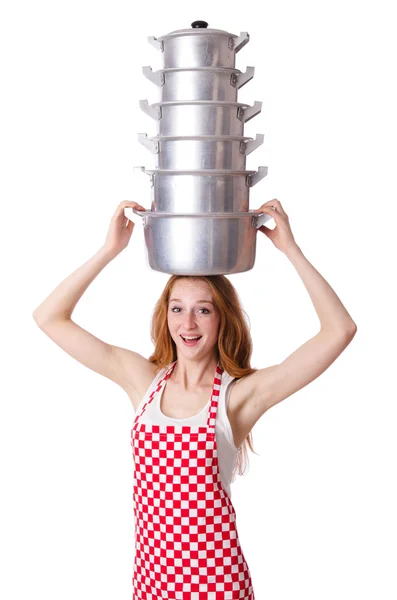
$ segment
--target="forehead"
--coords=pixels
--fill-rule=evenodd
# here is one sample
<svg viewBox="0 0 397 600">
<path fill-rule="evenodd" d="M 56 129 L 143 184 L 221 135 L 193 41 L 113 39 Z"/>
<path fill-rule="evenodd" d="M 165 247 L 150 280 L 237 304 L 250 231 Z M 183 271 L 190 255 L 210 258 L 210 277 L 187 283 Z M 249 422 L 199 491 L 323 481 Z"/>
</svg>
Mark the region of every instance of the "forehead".
<svg viewBox="0 0 397 600">
<path fill-rule="evenodd" d="M 203 281 L 197 280 L 179 279 L 181 280 L 176 281 L 171 290 L 170 299 L 174 298 L 191 297 L 196 297 L 200 296 L 200 298 L 205 299 L 212 300 L 212 295 L 209 287 L 207 283 Z"/>
</svg>

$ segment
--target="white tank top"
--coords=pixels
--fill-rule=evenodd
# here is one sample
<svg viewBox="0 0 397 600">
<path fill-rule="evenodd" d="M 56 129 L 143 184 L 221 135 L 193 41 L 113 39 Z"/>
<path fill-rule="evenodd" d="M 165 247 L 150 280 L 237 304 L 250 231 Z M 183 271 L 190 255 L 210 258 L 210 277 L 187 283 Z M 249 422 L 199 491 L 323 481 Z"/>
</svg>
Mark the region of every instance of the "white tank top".
<svg viewBox="0 0 397 600">
<path fill-rule="evenodd" d="M 237 379 L 232 377 L 224 370 L 222 373 L 220 391 L 218 399 L 218 406 L 215 427 L 218 457 L 219 471 L 222 484 L 230 499 L 231 496 L 231 487 L 233 472 L 237 460 L 238 448 L 234 445 L 233 435 L 230 422 L 227 416 L 227 404 L 232 386 Z M 210 399 L 199 413 L 187 418 L 173 418 L 165 415 L 161 412 L 160 405 L 161 396 L 165 387 L 164 384 L 159 393 L 155 394 L 154 398 L 149 404 L 143 414 L 139 416 L 139 421 L 143 423 L 150 423 L 158 425 L 171 425 L 206 426 Z M 157 385 L 158 381 L 164 376 L 169 367 L 160 370 L 137 407 L 135 414 L 139 411 Z"/>
</svg>

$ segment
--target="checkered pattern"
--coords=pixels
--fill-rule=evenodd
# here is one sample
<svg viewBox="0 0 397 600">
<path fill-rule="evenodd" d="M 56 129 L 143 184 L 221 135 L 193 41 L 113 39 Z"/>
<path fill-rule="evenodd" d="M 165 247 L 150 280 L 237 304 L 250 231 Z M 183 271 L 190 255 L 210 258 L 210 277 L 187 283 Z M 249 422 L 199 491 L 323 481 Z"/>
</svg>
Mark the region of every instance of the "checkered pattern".
<svg viewBox="0 0 397 600">
<path fill-rule="evenodd" d="M 177 361 L 174 361 L 135 418 L 131 432 L 131 441 L 134 463 L 133 493 L 135 528 L 135 554 L 133 578 L 133 600 L 232 600 L 236 599 L 255 600 L 250 573 L 238 539 L 235 510 L 221 482 L 218 465 L 215 425 L 222 374 L 222 369 L 217 364 L 206 426 L 198 427 L 148 424 L 140 423 L 139 418 L 170 376 Z"/>
</svg>

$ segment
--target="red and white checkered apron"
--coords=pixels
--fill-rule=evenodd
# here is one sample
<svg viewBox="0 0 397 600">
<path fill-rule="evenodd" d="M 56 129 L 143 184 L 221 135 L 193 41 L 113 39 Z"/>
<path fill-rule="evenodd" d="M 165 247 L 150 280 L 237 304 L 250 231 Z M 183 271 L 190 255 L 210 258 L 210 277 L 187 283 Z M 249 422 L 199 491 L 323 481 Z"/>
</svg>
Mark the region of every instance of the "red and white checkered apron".
<svg viewBox="0 0 397 600">
<path fill-rule="evenodd" d="M 215 426 L 222 372 L 218 364 L 216 368 L 206 426 L 161 425 L 140 423 L 139 418 L 170 376 L 177 361 L 174 361 L 135 417 L 131 433 L 131 441 L 134 463 L 133 494 L 135 527 L 135 553 L 133 579 L 133 600 L 230 600 L 234 599 L 255 600 L 250 573 L 238 539 L 235 510 L 228 495 L 222 485 L 219 473 Z"/>
</svg>

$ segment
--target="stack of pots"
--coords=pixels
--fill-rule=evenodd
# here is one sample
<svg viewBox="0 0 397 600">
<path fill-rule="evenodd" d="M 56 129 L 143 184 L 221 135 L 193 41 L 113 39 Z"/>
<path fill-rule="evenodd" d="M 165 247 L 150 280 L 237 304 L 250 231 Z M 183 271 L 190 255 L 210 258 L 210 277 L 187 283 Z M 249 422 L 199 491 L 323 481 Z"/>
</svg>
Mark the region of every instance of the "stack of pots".
<svg viewBox="0 0 397 600">
<path fill-rule="evenodd" d="M 164 59 L 164 68 L 154 73 L 150 67 L 143 67 L 143 72 L 161 91 L 161 101 L 151 105 L 145 100 L 140 100 L 140 107 L 157 123 L 157 136 L 149 137 L 145 134 L 138 134 L 138 139 L 155 157 L 155 170 L 135 167 L 150 176 L 152 194 L 151 211 L 133 211 L 143 218 L 144 232 L 149 264 L 152 269 L 172 274 L 189 275 L 230 274 L 249 270 L 254 266 L 257 228 L 271 217 L 249 210 L 249 189 L 267 174 L 267 167 L 259 167 L 257 172 L 246 170 L 246 156 L 263 143 L 264 135 L 257 135 L 255 139 L 244 136 L 244 124 L 261 111 L 261 101 L 251 106 L 237 102 L 237 91 L 254 76 L 254 67 L 247 67 L 245 74 L 234 67 L 236 54 L 249 40 L 249 33 L 243 32 L 238 36 L 222 30 L 208 29 L 205 21 L 195 21 L 190 29 L 178 30 L 160 38 L 148 37 L 149 42 L 162 52 Z"/>
</svg>

